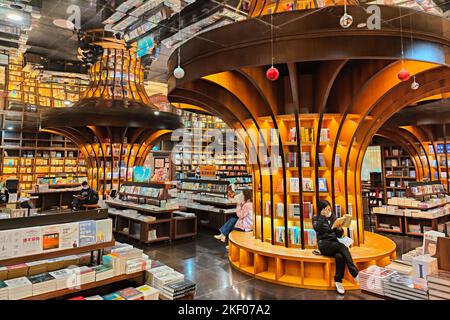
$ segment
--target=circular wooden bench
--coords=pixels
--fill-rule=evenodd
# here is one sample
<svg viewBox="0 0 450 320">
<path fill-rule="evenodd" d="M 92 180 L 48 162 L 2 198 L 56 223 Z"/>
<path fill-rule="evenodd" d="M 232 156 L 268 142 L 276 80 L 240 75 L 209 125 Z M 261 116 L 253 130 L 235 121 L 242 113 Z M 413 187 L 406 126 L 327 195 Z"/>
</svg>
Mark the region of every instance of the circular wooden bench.
<svg viewBox="0 0 450 320">
<path fill-rule="evenodd" d="M 311 289 L 328 290 L 335 290 L 334 284 L 335 260 L 322 255 L 318 256 L 313 254 L 313 249 L 286 248 L 282 246 L 275 246 L 268 243 L 263 243 L 259 240 L 254 238 L 251 232 L 241 232 L 233 231 L 229 237 L 229 260 L 232 266 L 244 273 L 258 279 L 282 285 Z M 391 260 L 396 258 L 396 244 L 388 238 L 374 233 L 365 232 L 365 243 L 358 247 L 352 247 L 350 250 L 355 263 L 359 270 L 365 269 L 371 265 L 386 266 Z M 346 289 L 350 290 L 359 288 L 346 268 L 343 284 Z"/>
</svg>

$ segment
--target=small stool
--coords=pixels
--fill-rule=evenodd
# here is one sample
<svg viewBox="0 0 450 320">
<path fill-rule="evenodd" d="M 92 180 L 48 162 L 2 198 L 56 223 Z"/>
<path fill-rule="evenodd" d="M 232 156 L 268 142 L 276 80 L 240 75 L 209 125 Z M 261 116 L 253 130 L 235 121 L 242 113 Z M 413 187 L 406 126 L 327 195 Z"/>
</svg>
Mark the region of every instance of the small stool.
<svg viewBox="0 0 450 320">
<path fill-rule="evenodd" d="M 86 211 L 91 210 L 98 209 L 101 207 L 97 204 L 83 204 L 82 206 L 85 210 Z"/>
</svg>

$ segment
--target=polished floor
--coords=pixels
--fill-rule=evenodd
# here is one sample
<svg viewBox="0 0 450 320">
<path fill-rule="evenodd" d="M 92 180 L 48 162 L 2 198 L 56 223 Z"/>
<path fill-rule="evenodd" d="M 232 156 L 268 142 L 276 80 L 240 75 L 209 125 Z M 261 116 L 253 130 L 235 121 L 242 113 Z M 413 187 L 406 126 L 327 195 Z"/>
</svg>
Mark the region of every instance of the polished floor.
<svg viewBox="0 0 450 320">
<path fill-rule="evenodd" d="M 196 238 L 176 241 L 170 245 L 164 244 L 151 247 L 145 251 L 151 259 L 156 259 L 184 274 L 189 279 L 197 283 L 197 290 L 195 299 L 202 300 L 259 300 L 263 299 L 276 300 L 365 300 L 380 299 L 358 291 L 349 291 L 343 296 L 331 291 L 321 291 L 293 288 L 269 283 L 249 277 L 233 269 L 229 264 L 225 245 L 219 241 L 214 239 L 211 231 L 200 229 Z M 388 235 L 392 240 L 396 242 L 398 255 L 421 245 L 421 239 L 416 238 Z"/>
</svg>

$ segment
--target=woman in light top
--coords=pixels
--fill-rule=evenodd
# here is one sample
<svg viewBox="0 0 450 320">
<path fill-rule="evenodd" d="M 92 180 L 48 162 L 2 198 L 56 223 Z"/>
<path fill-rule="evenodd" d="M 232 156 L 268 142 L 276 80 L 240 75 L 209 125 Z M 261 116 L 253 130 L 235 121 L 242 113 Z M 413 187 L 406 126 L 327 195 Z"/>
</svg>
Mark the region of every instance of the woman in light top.
<svg viewBox="0 0 450 320">
<path fill-rule="evenodd" d="M 236 212 L 237 217 L 233 217 L 228 220 L 220 229 L 220 234 L 213 236 L 217 239 L 225 242 L 229 234 L 234 230 L 246 232 L 252 231 L 253 225 L 253 216 L 252 193 L 252 189 L 244 189 L 243 192 L 243 199 L 242 203 L 238 204 Z"/>
</svg>

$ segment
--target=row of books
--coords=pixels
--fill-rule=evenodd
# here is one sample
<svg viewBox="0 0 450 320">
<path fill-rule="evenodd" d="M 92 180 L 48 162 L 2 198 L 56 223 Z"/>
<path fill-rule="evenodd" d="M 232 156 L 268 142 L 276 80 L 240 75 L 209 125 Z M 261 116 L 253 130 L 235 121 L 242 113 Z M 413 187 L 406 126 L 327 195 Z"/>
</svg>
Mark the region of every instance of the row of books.
<svg viewBox="0 0 450 320">
<path fill-rule="evenodd" d="M 226 184 L 221 184 L 209 182 L 200 182 L 202 181 L 192 182 L 182 181 L 181 184 L 181 189 L 186 190 L 198 191 L 209 192 L 215 192 L 226 193 L 228 185 Z"/>
<path fill-rule="evenodd" d="M 126 186 L 122 185 L 120 191 L 120 193 L 131 195 L 147 196 L 148 197 L 159 198 L 163 189 L 161 188 L 144 187 L 136 186 Z"/>
<path fill-rule="evenodd" d="M 88 297 L 78 296 L 68 300 L 84 300 L 88 301 L 103 300 L 109 301 L 114 300 L 159 300 L 159 290 L 155 289 L 148 285 L 145 285 L 137 287 L 130 287 L 108 294 L 102 296 L 98 295 Z"/>
<path fill-rule="evenodd" d="M 6 259 L 14 257 L 19 257 L 85 246 L 93 245 L 99 243 L 112 241 L 112 223 L 111 219 L 105 219 L 103 220 L 91 220 L 55 225 L 41 226 L 17 229 L 0 231 L 0 259 Z"/>
<path fill-rule="evenodd" d="M 444 193 L 445 191 L 444 187 L 441 183 L 438 183 L 434 184 L 430 184 L 418 186 L 411 186 L 410 189 L 413 194 L 413 195 L 418 196 L 430 194 L 440 193 Z"/>
<path fill-rule="evenodd" d="M 297 245 L 301 245 L 301 231 L 300 227 L 296 226 L 288 227 L 289 244 Z M 317 241 L 316 232 L 312 229 L 304 229 L 304 237 L 305 245 L 312 246 L 317 245 Z M 277 243 L 285 243 L 285 226 L 279 226 L 275 228 L 275 235 Z"/>
<path fill-rule="evenodd" d="M 312 219 L 314 214 L 314 210 L 313 206 L 311 202 L 303 202 L 303 218 L 308 219 Z M 288 204 L 288 218 L 295 218 L 300 217 L 300 204 L 297 204 Z M 284 203 L 275 203 L 275 216 L 279 218 L 284 218 Z M 271 202 L 267 201 L 265 204 L 265 216 L 271 216 Z"/>
<path fill-rule="evenodd" d="M 288 183 L 289 181 L 289 190 L 288 192 L 294 193 L 300 191 L 300 186 L 299 181 L 301 180 L 297 177 L 290 177 Z M 302 178 L 302 190 L 305 192 L 313 192 L 314 190 L 314 186 L 312 178 L 308 178 L 304 177 L 306 178 Z M 318 186 L 319 192 L 328 192 L 327 179 L 325 178 L 318 178 L 319 185 Z M 284 192 L 283 184 L 281 179 L 280 178 L 277 182 L 276 189 L 275 187 L 275 192 Z"/>
</svg>

